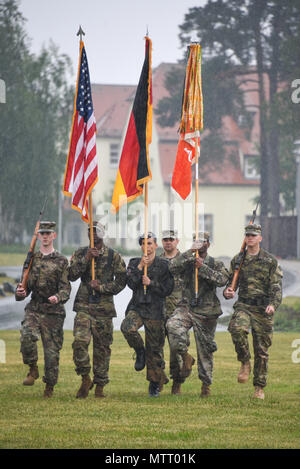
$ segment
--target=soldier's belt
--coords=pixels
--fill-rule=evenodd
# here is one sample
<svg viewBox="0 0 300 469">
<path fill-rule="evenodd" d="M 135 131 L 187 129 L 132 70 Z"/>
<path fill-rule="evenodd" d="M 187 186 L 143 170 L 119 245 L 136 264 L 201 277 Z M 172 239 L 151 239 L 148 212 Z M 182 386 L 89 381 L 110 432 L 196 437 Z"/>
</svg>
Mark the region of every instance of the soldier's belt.
<svg viewBox="0 0 300 469">
<path fill-rule="evenodd" d="M 193 307 L 202 306 L 203 304 L 203 298 L 201 297 L 197 297 L 199 298 L 191 298 L 190 301 L 190 306 Z"/>
<path fill-rule="evenodd" d="M 45 304 L 44 303 L 50 304 L 50 303 L 48 299 L 48 297 L 44 297 L 40 295 L 34 293 L 31 298 L 32 300 L 41 304 Z"/>
<path fill-rule="evenodd" d="M 267 306 L 269 303 L 269 298 L 265 297 L 261 298 L 256 298 L 250 299 L 252 298 L 247 298 L 239 297 L 238 300 L 239 301 L 247 305 L 254 306 Z"/>
</svg>

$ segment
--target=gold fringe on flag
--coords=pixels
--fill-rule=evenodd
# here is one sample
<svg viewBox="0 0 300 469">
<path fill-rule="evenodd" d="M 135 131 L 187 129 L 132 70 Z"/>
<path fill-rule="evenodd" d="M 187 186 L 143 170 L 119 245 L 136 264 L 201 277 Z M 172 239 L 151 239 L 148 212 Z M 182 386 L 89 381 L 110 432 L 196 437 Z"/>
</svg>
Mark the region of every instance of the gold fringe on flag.
<svg viewBox="0 0 300 469">
<path fill-rule="evenodd" d="M 201 69 L 201 46 L 198 44 L 193 44 L 189 46 L 189 53 L 188 62 L 186 70 L 185 85 L 183 97 L 181 120 L 179 130 L 181 135 L 184 134 L 184 140 L 195 137 L 200 136 L 200 132 L 203 128 L 203 99 L 202 92 Z"/>
</svg>

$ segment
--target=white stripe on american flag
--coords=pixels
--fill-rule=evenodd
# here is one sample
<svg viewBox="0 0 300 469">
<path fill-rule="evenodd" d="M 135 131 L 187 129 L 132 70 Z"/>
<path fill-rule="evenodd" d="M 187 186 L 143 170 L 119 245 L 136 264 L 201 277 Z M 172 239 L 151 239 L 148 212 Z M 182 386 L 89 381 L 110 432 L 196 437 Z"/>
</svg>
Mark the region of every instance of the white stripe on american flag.
<svg viewBox="0 0 300 469">
<path fill-rule="evenodd" d="M 82 131 L 78 140 L 76 147 L 75 159 L 74 163 L 72 179 L 73 180 L 72 197 L 72 202 L 77 199 L 74 204 L 81 210 L 83 215 L 87 215 L 85 208 L 85 200 L 89 187 L 86 187 L 86 182 L 91 174 L 97 166 L 97 159 L 95 155 L 90 162 L 87 168 L 84 171 L 84 162 L 87 161 L 90 154 L 94 149 L 96 145 L 96 139 L 94 131 L 89 138 L 88 132 L 95 123 L 95 118 L 93 113 L 87 122 L 89 123 L 83 125 Z M 77 124 L 79 128 L 83 119 L 79 114 Z M 75 167 L 79 163 L 80 165 L 75 175 Z M 88 140 L 84 141 L 85 134 Z"/>
</svg>

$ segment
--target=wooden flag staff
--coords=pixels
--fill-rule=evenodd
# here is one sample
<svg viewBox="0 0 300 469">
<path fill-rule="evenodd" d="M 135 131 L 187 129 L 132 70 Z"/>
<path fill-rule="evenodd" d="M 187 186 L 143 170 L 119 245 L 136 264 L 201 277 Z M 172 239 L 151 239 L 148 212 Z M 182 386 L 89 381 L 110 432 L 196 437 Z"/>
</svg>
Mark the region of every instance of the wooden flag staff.
<svg viewBox="0 0 300 469">
<path fill-rule="evenodd" d="M 94 249 L 94 241 L 93 220 L 93 210 L 92 197 L 92 193 L 90 193 L 89 196 L 89 215 L 90 235 L 90 247 Z M 93 256 L 91 263 L 91 270 L 92 280 L 95 280 L 95 260 Z M 85 34 L 80 24 L 77 34 L 80 38 L 80 43 L 82 42 L 82 38 Z"/>
<path fill-rule="evenodd" d="M 90 247 L 93 248 L 94 248 L 94 239 L 93 220 L 93 214 L 92 199 L 92 195 L 90 192 L 89 199 L 89 213 L 90 233 Z M 95 261 L 94 257 L 92 257 L 91 264 L 91 268 L 92 280 L 95 280 Z"/>
<path fill-rule="evenodd" d="M 144 186 L 145 193 L 144 202 L 144 231 L 145 229 L 144 237 L 145 235 L 144 242 L 144 255 L 147 256 L 147 250 L 148 230 L 148 183 L 146 182 Z M 147 276 L 147 265 L 145 265 L 144 268 L 144 275 Z M 145 284 L 144 286 L 144 294 L 146 294 L 147 290 L 147 288 Z"/>
<path fill-rule="evenodd" d="M 198 169 L 199 151 L 199 137 L 195 139 L 195 146 L 196 144 L 195 153 L 195 240 L 198 241 L 199 229 L 199 213 L 198 209 L 199 203 L 199 173 Z M 198 283 L 198 269 L 199 268 L 195 267 L 195 298 L 197 301 L 198 297 L 199 286 Z M 199 254 L 198 250 L 196 250 L 195 258 L 199 258 Z"/>
</svg>

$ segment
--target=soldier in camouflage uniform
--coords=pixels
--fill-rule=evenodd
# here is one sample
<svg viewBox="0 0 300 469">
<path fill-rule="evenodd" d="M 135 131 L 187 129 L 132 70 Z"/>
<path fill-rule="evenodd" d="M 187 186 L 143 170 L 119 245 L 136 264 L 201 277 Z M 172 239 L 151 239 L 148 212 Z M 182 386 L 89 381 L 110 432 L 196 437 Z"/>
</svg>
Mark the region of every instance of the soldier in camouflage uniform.
<svg viewBox="0 0 300 469">
<path fill-rule="evenodd" d="M 149 382 L 149 397 L 158 397 L 160 387 L 169 381 L 164 371 L 165 365 L 163 351 L 165 338 L 164 319 L 163 314 L 164 300 L 172 291 L 174 284 L 173 277 L 168 268 L 168 263 L 163 259 L 156 255 L 157 244 L 155 235 L 152 233 L 148 233 L 146 241 L 142 235 L 139 240 L 140 245 L 144 251 L 145 240 L 147 243 L 147 254 L 140 258 L 134 258 L 130 260 L 127 270 L 127 284 L 133 291 L 133 296 L 127 307 L 125 318 L 121 325 L 121 330 L 130 347 L 134 348 L 136 352 L 136 358 L 135 367 L 136 371 L 141 371 L 147 364 L 147 379 Z M 143 325 L 145 329 L 145 346 L 142 338 L 138 331 Z M 147 275 L 144 275 L 144 267 L 147 266 Z"/>
<path fill-rule="evenodd" d="M 39 376 L 37 363 L 38 359 L 37 342 L 41 335 L 44 351 L 45 373 L 43 380 L 46 384 L 44 397 L 52 397 L 53 389 L 57 382 L 59 369 L 59 354 L 63 344 L 63 325 L 65 317 L 64 303 L 69 299 L 71 288 L 68 278 L 68 260 L 53 248 L 53 242 L 56 236 L 54 222 L 40 222 L 40 227 L 38 231 L 38 237 L 41 243 L 39 252 L 34 254 L 32 265 L 29 275 L 26 292 L 20 283 L 16 290 L 16 301 L 22 300 L 31 293 L 31 301 L 25 306 L 25 315 L 21 329 L 21 350 L 24 364 L 29 365 L 29 373 L 22 384 L 31 386 Z"/>
<path fill-rule="evenodd" d="M 96 398 L 104 398 L 103 388 L 109 381 L 108 375 L 111 352 L 110 347 L 113 341 L 113 317 L 117 316 L 112 298 L 126 287 L 126 264 L 119 254 L 106 246 L 103 241 L 104 229 L 100 223 L 95 222 L 93 226 L 94 242 L 94 248 L 84 247 L 77 250 L 71 258 L 69 269 L 69 280 L 74 281 L 81 277 L 81 282 L 74 303 L 74 310 L 76 314 L 74 322 L 73 358 L 76 366 L 76 373 L 82 377 L 82 383 L 76 395 L 77 398 L 86 398 L 91 388 L 96 384 L 95 393 Z M 93 382 L 89 375 L 91 368 L 88 347 L 93 336 L 93 371 L 94 377 Z M 91 262 L 94 257 L 95 263 L 95 280 L 92 280 Z"/>
<path fill-rule="evenodd" d="M 252 329 L 254 356 L 254 369 L 253 384 L 255 388 L 254 397 L 264 399 L 264 388 L 266 384 L 268 360 L 268 348 L 272 345 L 273 322 L 273 316 L 282 299 L 282 271 L 275 257 L 260 247 L 260 243 L 262 239 L 260 225 L 250 223 L 245 229 L 247 252 L 239 274 L 238 283 L 238 298 L 234 306 L 234 313 L 231 319 L 228 330 L 231 334 L 237 355 L 237 359 L 242 363 L 238 376 L 238 382 L 243 383 L 248 381 L 251 369 L 248 337 L 249 329 Z M 231 260 L 230 276 L 227 287 L 224 291 L 224 297 L 229 299 L 234 297 L 235 291 L 230 287 L 232 280 L 238 255 Z"/>
<path fill-rule="evenodd" d="M 175 311 L 177 305 L 182 298 L 183 282 L 182 276 L 179 273 L 175 274 L 173 272 L 174 282 L 174 289 L 170 295 L 166 297 L 165 302 L 164 311 L 165 329 L 165 333 L 168 339 L 168 335 L 166 325 L 167 321 Z M 162 233 L 162 243 L 164 251 L 160 256 L 169 262 L 179 257 L 181 253 L 177 247 L 179 242 L 178 235 L 176 230 L 164 230 Z M 170 349 L 170 370 L 175 369 L 178 365 L 178 361 L 177 357 L 172 354 Z"/>
<path fill-rule="evenodd" d="M 216 295 L 216 288 L 225 285 L 228 279 L 228 272 L 222 262 L 213 258 L 206 253 L 209 247 L 209 233 L 199 233 L 199 240 L 194 242 L 192 249 L 170 262 L 170 270 L 175 275 L 181 274 L 184 283 L 182 297 L 174 313 L 167 323 L 170 346 L 172 354 L 176 354 L 179 364 L 171 370 L 171 378 L 173 379 L 172 394 L 181 394 L 181 385 L 190 374 L 195 360 L 188 352 L 189 340 L 189 329 L 193 327 L 197 350 L 198 372 L 199 378 L 202 382 L 201 396 L 206 398 L 210 393 L 210 386 L 212 382 L 213 362 L 213 353 L 218 349 L 214 339 L 217 322 L 217 318 L 222 314 L 220 303 Z M 199 290 L 197 301 L 195 297 L 195 267 L 198 267 L 198 280 Z M 197 249 L 199 257 L 194 256 Z"/>
</svg>

